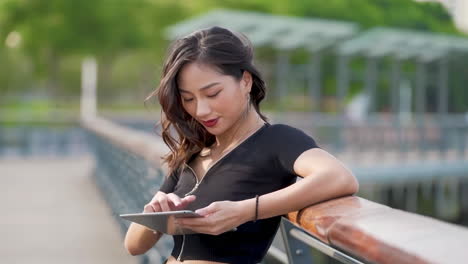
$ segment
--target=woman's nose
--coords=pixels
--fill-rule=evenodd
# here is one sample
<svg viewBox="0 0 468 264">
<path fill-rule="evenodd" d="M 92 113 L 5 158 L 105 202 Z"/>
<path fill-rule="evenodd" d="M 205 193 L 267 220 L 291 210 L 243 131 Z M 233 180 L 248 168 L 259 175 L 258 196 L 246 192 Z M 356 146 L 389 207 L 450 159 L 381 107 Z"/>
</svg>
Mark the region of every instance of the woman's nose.
<svg viewBox="0 0 468 264">
<path fill-rule="evenodd" d="M 201 118 L 209 116 L 211 109 L 208 103 L 204 100 L 199 100 L 197 103 L 196 112 L 196 116 L 199 118 Z"/>
</svg>

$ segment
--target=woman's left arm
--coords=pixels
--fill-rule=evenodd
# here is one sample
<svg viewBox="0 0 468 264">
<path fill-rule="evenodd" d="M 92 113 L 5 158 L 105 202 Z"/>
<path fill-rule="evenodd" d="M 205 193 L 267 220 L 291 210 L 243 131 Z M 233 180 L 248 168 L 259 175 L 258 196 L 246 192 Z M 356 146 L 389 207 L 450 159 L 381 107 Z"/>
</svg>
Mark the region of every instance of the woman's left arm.
<svg viewBox="0 0 468 264">
<path fill-rule="evenodd" d="M 310 205 L 338 197 L 355 194 L 359 188 L 358 182 L 353 174 L 336 158 L 321 148 L 313 148 L 304 152 L 298 157 L 294 163 L 294 170 L 297 175 L 303 177 L 303 179 L 283 189 L 263 195 L 259 198 L 258 219 L 262 219 L 284 214 L 302 209 Z M 255 199 L 240 201 L 244 203 L 246 208 L 250 208 L 255 207 Z"/>
<path fill-rule="evenodd" d="M 258 214 L 258 219 L 263 219 L 285 214 L 302 209 L 310 205 L 338 197 L 355 194 L 358 190 L 359 186 L 358 182 L 353 174 L 337 159 L 327 152 L 319 148 L 312 148 L 302 153 L 295 161 L 293 169 L 296 174 L 305 178 L 285 188 L 263 195 L 259 197 Z M 204 208 L 195 211 L 204 216 L 203 218 L 179 219 L 179 224 L 184 227 L 189 228 L 200 233 L 215 234 L 220 234 L 248 221 L 254 220 L 255 216 L 256 198 L 236 202 L 226 201 L 215 202 Z"/>
</svg>

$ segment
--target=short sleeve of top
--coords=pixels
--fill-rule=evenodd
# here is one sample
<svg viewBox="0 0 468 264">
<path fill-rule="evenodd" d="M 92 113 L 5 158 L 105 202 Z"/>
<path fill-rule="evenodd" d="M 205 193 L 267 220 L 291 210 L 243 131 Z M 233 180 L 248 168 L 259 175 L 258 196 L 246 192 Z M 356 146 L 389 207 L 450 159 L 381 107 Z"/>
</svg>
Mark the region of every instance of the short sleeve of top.
<svg viewBox="0 0 468 264">
<path fill-rule="evenodd" d="M 291 174 L 295 174 L 294 169 L 294 164 L 297 158 L 305 151 L 312 148 L 319 148 L 314 139 L 303 131 L 293 127 L 283 124 L 273 124 L 272 127 L 272 132 L 270 141 L 273 147 L 273 151 L 274 151 L 281 167 Z"/>
<path fill-rule="evenodd" d="M 160 191 L 166 193 L 171 193 L 173 192 L 176 185 L 177 185 L 178 179 L 178 170 L 174 170 L 168 177 L 166 177 L 159 190 Z"/>
</svg>

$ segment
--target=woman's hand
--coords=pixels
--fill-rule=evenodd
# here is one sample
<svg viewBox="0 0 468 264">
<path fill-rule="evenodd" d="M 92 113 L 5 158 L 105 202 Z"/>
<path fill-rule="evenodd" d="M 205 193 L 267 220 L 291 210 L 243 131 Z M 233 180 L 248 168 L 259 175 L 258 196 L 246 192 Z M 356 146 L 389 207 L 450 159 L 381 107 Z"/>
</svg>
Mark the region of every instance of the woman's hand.
<svg viewBox="0 0 468 264">
<path fill-rule="evenodd" d="M 183 210 L 187 205 L 194 201 L 196 197 L 194 195 L 190 195 L 186 197 L 182 198 L 173 193 L 166 194 L 165 192 L 158 191 L 149 203 L 144 206 L 143 214 L 144 213 L 157 212 L 166 211 Z"/>
<path fill-rule="evenodd" d="M 155 245 L 162 235 L 160 232 L 150 229 L 145 226 L 135 223 L 131 223 L 127 232 L 125 239 L 125 246 L 129 253 L 133 255 L 138 255 L 143 254 Z M 143 213 L 159 212 L 163 211 L 180 210 L 186 207 L 187 205 L 195 200 L 195 196 L 189 196 L 182 198 L 173 193 L 168 194 L 159 191 L 154 196 L 150 202 L 144 206 Z M 169 227 L 175 227 L 173 220 L 168 220 Z"/>
<path fill-rule="evenodd" d="M 225 232 L 230 231 L 249 220 L 253 219 L 254 215 L 255 205 L 249 200 L 245 200 L 237 202 L 227 201 L 220 201 L 211 203 L 209 206 L 196 210 L 195 212 L 203 216 L 198 218 L 177 218 L 176 221 L 180 227 L 189 229 L 198 233 L 202 233 L 214 235 L 218 235 Z"/>
</svg>

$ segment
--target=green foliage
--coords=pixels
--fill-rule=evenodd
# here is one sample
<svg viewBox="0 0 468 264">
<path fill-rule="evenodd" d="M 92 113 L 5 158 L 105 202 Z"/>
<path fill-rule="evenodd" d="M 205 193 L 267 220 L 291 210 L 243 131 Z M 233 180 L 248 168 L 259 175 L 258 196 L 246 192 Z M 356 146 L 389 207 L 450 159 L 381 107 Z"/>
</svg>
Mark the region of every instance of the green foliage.
<svg viewBox="0 0 468 264">
<path fill-rule="evenodd" d="M 9 0 L 5 13 L 8 14 L 3 25 L 3 36 L 12 31 L 19 31 L 23 38 L 23 49 L 31 55 L 39 56 L 46 52 L 50 52 L 62 55 L 81 53 L 92 53 L 96 54 L 114 53 L 125 48 L 134 48 L 139 46 L 143 39 L 142 33 L 133 14 L 137 12 L 140 6 L 129 0 L 120 0 L 110 1 L 106 0 L 86 1 L 39 0 L 21 1 Z"/>
<path fill-rule="evenodd" d="M 176 2 L 169 1 L 165 2 L 124 0 L 65 1 L 61 0 L 31 0 L 27 1 L 3 0 L 0 5 L 0 55 L 14 50 L 3 45 L 4 41 L 11 32 L 18 32 L 21 37 L 20 48 L 15 48 L 15 52 L 19 51 L 27 56 L 28 63 L 34 65 L 31 77 L 38 80 L 44 79 L 55 95 L 64 87 L 77 87 L 76 83 L 70 84 L 60 83 L 61 67 L 75 69 L 79 64 L 74 67 L 62 64 L 67 62 L 69 57 L 83 57 L 89 55 L 94 56 L 109 65 L 121 54 L 144 51 L 148 54 L 146 58 L 157 58 L 158 64 L 162 59 L 166 44 L 163 37 L 162 32 L 167 26 L 181 19 L 186 11 Z M 0 92 L 11 91 L 12 78 L 5 77 L 0 80 L 2 84 Z M 15 90 L 23 87 L 14 86 Z"/>
<path fill-rule="evenodd" d="M 280 1 L 258 0 L 229 0 L 223 1 L 205 0 L 203 1 L 198 1 L 197 10 L 204 11 L 213 8 L 229 8 L 243 10 L 257 11 L 275 14 L 340 20 L 356 22 L 363 28 L 368 28 L 378 26 L 384 26 L 415 29 L 424 31 L 443 32 L 456 34 L 460 34 L 455 28 L 450 16 L 443 6 L 438 3 L 419 3 L 412 0 L 309 0 Z"/>
<path fill-rule="evenodd" d="M 80 62 L 84 56 L 92 55 L 98 58 L 99 66 L 99 81 L 100 93 L 107 99 L 132 96 L 142 98 L 157 85 L 157 80 L 168 42 L 163 33 L 166 27 L 184 19 L 204 13 L 215 8 L 230 8 L 240 10 L 258 11 L 272 14 L 341 20 L 356 22 L 364 29 L 376 26 L 386 26 L 454 34 L 458 34 L 447 11 L 438 3 L 417 3 L 412 0 L 299 0 L 289 1 L 255 0 L 228 0 L 224 1 L 206 0 L 193 1 L 173 0 L 39 0 L 0 0 L 0 81 L 0 94 L 19 94 L 40 92 L 41 87 L 47 87 L 47 92 L 53 96 L 78 95 L 80 84 Z M 323 72 L 329 77 L 323 79 L 325 96 L 332 95 L 336 86 L 334 58 L 324 58 Z M 22 38 L 19 47 L 9 49 L 5 44 L 5 38 L 12 32 L 18 32 Z M 259 49 L 256 54 L 269 64 L 274 63 L 269 49 Z M 294 56 L 295 62 L 303 63 L 305 56 L 299 52 Z M 354 93 L 359 87 L 352 85 L 351 89 Z M 267 77 L 275 74 L 266 73 Z"/>
</svg>

